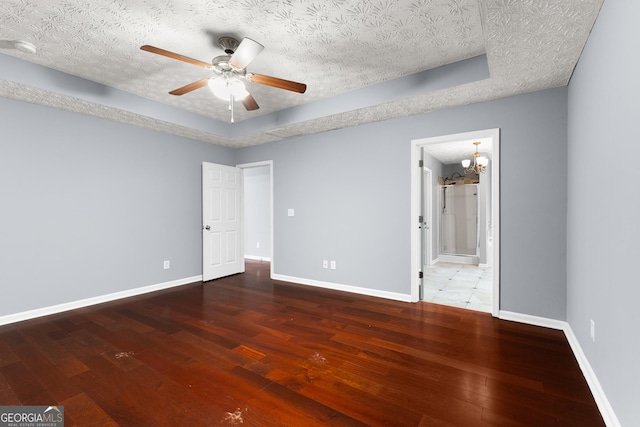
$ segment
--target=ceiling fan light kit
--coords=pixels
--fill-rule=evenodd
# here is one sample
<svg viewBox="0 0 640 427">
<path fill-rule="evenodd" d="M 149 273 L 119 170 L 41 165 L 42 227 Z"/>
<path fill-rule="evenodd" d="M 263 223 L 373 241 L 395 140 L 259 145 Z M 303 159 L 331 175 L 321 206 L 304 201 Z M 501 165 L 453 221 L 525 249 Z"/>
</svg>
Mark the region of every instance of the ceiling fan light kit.
<svg viewBox="0 0 640 427">
<path fill-rule="evenodd" d="M 228 100 L 232 94 L 235 100 L 240 100 L 249 95 L 243 82 L 236 78 L 210 78 L 208 81 L 208 86 L 216 97 L 223 100 Z"/>
<path fill-rule="evenodd" d="M 226 55 L 221 55 L 214 58 L 211 64 L 168 51 L 163 49 L 148 45 L 140 46 L 142 50 L 185 62 L 213 71 L 215 75 L 210 78 L 205 78 L 169 92 L 170 94 L 179 96 L 208 85 L 214 95 L 221 99 L 229 101 L 229 108 L 231 112 L 231 123 L 234 123 L 233 110 L 234 100 L 241 101 L 247 111 L 257 110 L 259 106 L 242 81 L 244 79 L 255 83 L 304 94 L 306 90 L 305 84 L 259 74 L 247 73 L 246 68 L 265 47 L 259 43 L 249 38 L 244 38 L 240 43 L 232 37 L 221 37 L 218 42 Z"/>
</svg>

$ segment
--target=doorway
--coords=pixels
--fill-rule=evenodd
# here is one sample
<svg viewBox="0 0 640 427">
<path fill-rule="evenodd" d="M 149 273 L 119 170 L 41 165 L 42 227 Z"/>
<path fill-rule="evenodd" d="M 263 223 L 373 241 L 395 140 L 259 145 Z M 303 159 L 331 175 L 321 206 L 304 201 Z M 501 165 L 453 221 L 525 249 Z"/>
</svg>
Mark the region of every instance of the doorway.
<svg viewBox="0 0 640 427">
<path fill-rule="evenodd" d="M 274 270 L 273 235 L 273 161 L 256 162 L 237 165 L 242 172 L 244 231 L 244 259 L 259 261 L 271 264 L 271 275 Z"/>
<path fill-rule="evenodd" d="M 415 140 L 411 141 L 412 177 L 411 183 L 412 193 L 411 199 L 412 283 L 411 293 L 413 302 L 424 299 L 425 272 L 437 268 L 452 268 L 460 276 L 475 276 L 482 277 L 491 294 L 490 312 L 497 317 L 499 313 L 499 149 L 499 128 Z M 446 256 L 441 254 L 442 237 L 441 232 L 442 222 L 441 211 L 443 203 L 441 189 L 442 180 L 450 169 L 446 164 L 459 164 L 462 159 L 472 157 L 474 149 L 473 141 L 484 141 L 486 149 L 484 150 L 490 159 L 490 165 L 477 186 L 478 208 L 477 220 L 480 224 L 474 237 L 478 243 L 475 258 L 469 263 L 450 263 Z M 431 192 L 432 209 L 427 211 L 425 198 Z M 433 223 L 426 234 L 425 228 L 425 217 Z M 429 170 L 430 181 L 423 182 L 425 168 Z M 430 245 L 426 237 L 430 233 L 433 237 L 433 241 Z M 445 160 L 440 161 L 435 157 L 441 157 Z M 415 220 L 420 219 L 417 227 Z M 468 234 L 462 240 L 469 239 Z"/>
</svg>

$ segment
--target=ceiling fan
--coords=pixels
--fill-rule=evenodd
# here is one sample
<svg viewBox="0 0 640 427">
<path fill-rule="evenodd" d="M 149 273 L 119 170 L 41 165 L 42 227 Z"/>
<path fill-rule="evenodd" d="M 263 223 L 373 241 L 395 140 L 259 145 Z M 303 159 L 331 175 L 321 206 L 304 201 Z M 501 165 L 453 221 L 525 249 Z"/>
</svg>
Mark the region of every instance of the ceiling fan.
<svg viewBox="0 0 640 427">
<path fill-rule="evenodd" d="M 202 79 L 171 91 L 170 94 L 179 96 L 208 85 L 216 96 L 229 102 L 229 108 L 231 112 L 231 120 L 233 124 L 233 108 L 234 100 L 240 100 L 248 111 L 257 110 L 259 106 L 253 96 L 247 91 L 242 79 L 256 83 L 300 93 L 304 93 L 307 89 L 305 84 L 269 76 L 247 72 L 246 68 L 265 47 L 259 43 L 249 38 L 244 38 L 240 43 L 232 37 L 221 37 L 218 42 L 226 54 L 213 58 L 211 64 L 149 45 L 143 45 L 140 49 L 205 68 L 214 72 L 214 76 Z"/>
</svg>

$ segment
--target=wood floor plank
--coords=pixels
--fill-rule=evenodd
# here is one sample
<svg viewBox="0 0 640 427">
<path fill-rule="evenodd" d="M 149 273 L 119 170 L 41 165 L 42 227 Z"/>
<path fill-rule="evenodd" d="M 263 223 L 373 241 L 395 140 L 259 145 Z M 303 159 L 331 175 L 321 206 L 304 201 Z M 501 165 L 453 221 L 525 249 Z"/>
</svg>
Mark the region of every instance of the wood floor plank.
<svg viewBox="0 0 640 427">
<path fill-rule="evenodd" d="M 103 353 L 116 353 L 120 350 L 86 329 L 81 329 L 58 339 L 57 342 L 61 345 L 81 361 L 83 362 L 87 359 Z"/>
<path fill-rule="evenodd" d="M 11 345 L 5 340 L 0 340 L 0 367 L 20 362 L 20 359 L 11 348 Z"/>
<path fill-rule="evenodd" d="M 68 351 L 55 340 L 51 338 L 50 334 L 37 330 L 32 329 L 24 336 L 30 345 L 39 351 L 53 365 L 63 374 L 68 378 L 72 377 L 89 369 L 83 363 Z"/>
<path fill-rule="evenodd" d="M 11 390 L 12 394 L 16 396 L 22 405 L 31 405 L 52 404 L 56 402 L 51 395 L 42 385 L 33 374 L 22 362 L 18 362 L 11 365 L 0 367 L 0 375 L 4 382 L 3 386 Z"/>
<path fill-rule="evenodd" d="M 153 327 L 127 316 L 119 311 L 109 310 L 96 311 L 94 312 L 86 313 L 85 316 L 87 320 L 99 325 L 109 330 L 116 331 L 128 329 L 141 333 L 149 332 L 155 329 Z"/>
<path fill-rule="evenodd" d="M 100 406 L 96 404 L 93 400 L 84 393 L 78 394 L 61 401 L 61 405 L 65 408 L 65 427 L 116 427 L 119 425 L 104 412 Z M 74 414 L 72 418 L 70 414 Z"/>
<path fill-rule="evenodd" d="M 21 401 L 19 397 L 15 394 L 8 380 L 3 376 L 0 371 L 0 404 L 5 405 L 20 405 Z"/>
<path fill-rule="evenodd" d="M 267 405 L 273 408 L 277 408 L 277 413 L 289 413 L 294 415 L 286 425 L 353 426 L 367 425 L 328 406 L 294 391 L 287 387 L 277 383 L 272 382 L 263 389 L 261 394 L 256 400 L 261 401 L 263 405 Z M 249 371 L 239 372 L 236 368 L 235 372 L 239 375 L 253 375 Z M 295 412 L 292 411 L 291 408 L 295 408 Z M 282 418 L 279 416 L 270 418 Z M 254 421 L 250 417 L 249 422 Z"/>
<path fill-rule="evenodd" d="M 241 366 L 251 370 L 265 375 L 271 368 L 253 357 L 249 357 L 242 351 L 237 351 L 238 347 L 230 349 L 185 331 L 176 334 L 176 338 L 187 344 L 192 348 L 197 349 L 193 354 L 199 362 L 211 365 L 216 366 L 220 369 L 231 369 L 236 366 Z"/>
<path fill-rule="evenodd" d="M 333 408 L 368 425 L 416 426 L 420 421 L 422 415 L 413 410 L 407 410 L 387 400 L 380 399 L 375 396 L 339 382 L 332 383 L 328 380 L 321 384 L 313 379 L 297 391 L 303 395 Z"/>
<path fill-rule="evenodd" d="M 95 402 L 115 421 L 120 425 L 143 426 L 155 426 L 159 417 L 170 422 L 177 420 L 183 414 L 183 410 L 177 405 L 165 405 L 169 400 L 158 398 L 156 390 L 131 372 L 124 372 L 101 356 L 94 356 L 85 362 L 92 370 L 77 376 L 74 380 L 84 391 Z M 197 418 L 191 416 L 190 412 L 185 415 L 184 421 L 188 423 L 199 422 Z"/>
<path fill-rule="evenodd" d="M 196 283 L 0 327 L 0 404 L 64 405 L 67 426 L 147 426 L 170 425 L 215 426 L 430 426 L 604 426 L 603 420 L 563 332 L 496 319 L 489 314 L 425 303 L 412 304 L 270 280 L 269 263 L 248 261 L 245 273 L 205 283 Z"/>
<path fill-rule="evenodd" d="M 70 396 L 77 394 L 80 391 L 67 381 L 67 377 L 58 369 L 57 365 L 53 363 L 44 356 L 37 347 L 34 347 L 25 336 L 29 333 L 28 329 L 21 333 L 17 331 L 6 336 L 5 339 L 15 353 L 20 359 L 20 363 L 29 373 L 31 378 L 38 383 L 40 388 L 50 394 L 53 402 L 63 400 Z"/>
<path fill-rule="evenodd" d="M 489 399 L 485 398 L 483 402 L 483 406 L 495 412 L 499 412 L 504 405 L 521 406 L 519 407 L 528 408 L 527 411 L 534 411 L 561 419 L 568 425 L 588 425 L 589 420 L 598 416 L 598 410 L 590 403 L 580 402 L 575 400 L 570 396 L 561 398 L 552 394 L 544 393 L 539 393 L 529 389 L 514 386 L 513 384 L 505 383 L 488 378 L 487 386 L 497 398 Z"/>
</svg>

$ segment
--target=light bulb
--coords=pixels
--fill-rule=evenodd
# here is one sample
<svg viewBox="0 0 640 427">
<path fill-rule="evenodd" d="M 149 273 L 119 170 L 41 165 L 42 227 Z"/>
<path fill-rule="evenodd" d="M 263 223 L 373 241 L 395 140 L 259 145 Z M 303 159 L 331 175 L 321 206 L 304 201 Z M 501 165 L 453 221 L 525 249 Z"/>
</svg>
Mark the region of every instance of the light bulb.
<svg viewBox="0 0 640 427">
<path fill-rule="evenodd" d="M 244 98 L 249 95 L 249 93 L 242 82 L 238 80 L 230 80 L 228 85 L 230 93 L 233 94 L 234 98 L 239 100 Z"/>
<path fill-rule="evenodd" d="M 461 161 L 463 168 L 468 168 L 470 165 L 471 161 L 469 159 L 465 159 Z"/>
<path fill-rule="evenodd" d="M 249 94 L 244 85 L 240 80 L 234 78 L 230 79 L 220 78 L 209 78 L 208 85 L 215 96 L 223 100 L 229 100 L 231 94 L 233 94 L 234 99 L 241 99 L 245 97 Z"/>
<path fill-rule="evenodd" d="M 221 99 L 225 100 L 229 100 L 229 93 L 226 80 L 222 78 L 210 78 L 208 82 L 209 87 L 215 96 Z"/>
</svg>

